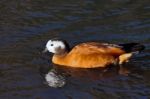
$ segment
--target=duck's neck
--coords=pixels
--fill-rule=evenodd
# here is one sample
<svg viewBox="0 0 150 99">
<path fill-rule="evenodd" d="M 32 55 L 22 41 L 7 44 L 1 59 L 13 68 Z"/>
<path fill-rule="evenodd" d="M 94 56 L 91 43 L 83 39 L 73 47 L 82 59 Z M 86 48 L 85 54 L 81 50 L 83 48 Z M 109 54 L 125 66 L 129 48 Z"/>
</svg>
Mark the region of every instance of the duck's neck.
<svg viewBox="0 0 150 99">
<path fill-rule="evenodd" d="M 55 57 L 61 57 L 59 58 L 65 57 L 68 53 L 66 50 L 65 52 L 57 54 L 54 54 Z"/>
<path fill-rule="evenodd" d="M 66 63 L 67 59 L 68 52 L 66 52 L 62 54 L 54 54 L 52 60 L 52 62 L 59 65 L 59 64 L 62 65 L 66 65 L 63 63 Z"/>
</svg>

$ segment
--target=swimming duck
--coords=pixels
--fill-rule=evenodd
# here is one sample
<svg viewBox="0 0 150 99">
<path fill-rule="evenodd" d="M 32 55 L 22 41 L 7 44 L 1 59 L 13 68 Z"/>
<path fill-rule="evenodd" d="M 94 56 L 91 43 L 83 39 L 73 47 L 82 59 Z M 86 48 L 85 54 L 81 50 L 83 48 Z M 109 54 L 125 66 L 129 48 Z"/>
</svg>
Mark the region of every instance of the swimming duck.
<svg viewBox="0 0 150 99">
<path fill-rule="evenodd" d="M 135 54 L 139 53 L 140 52 L 145 49 L 144 45 L 142 45 L 138 43 L 134 43 L 118 44 L 113 44 L 97 42 L 89 42 L 81 43 L 75 46 L 71 49 L 66 41 L 61 39 L 52 39 L 47 42 L 44 52 L 48 51 L 54 54 L 52 58 L 52 62 L 55 64 L 72 67 L 79 68 L 91 68 L 106 67 L 110 65 L 117 64 L 122 64 L 128 62 L 131 57 Z"/>
</svg>

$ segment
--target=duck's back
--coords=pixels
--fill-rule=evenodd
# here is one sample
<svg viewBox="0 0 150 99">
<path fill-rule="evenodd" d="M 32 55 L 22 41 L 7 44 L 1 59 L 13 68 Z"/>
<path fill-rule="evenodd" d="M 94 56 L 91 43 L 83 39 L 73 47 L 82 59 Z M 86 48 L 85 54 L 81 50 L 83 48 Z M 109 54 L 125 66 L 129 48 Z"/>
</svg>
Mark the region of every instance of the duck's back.
<svg viewBox="0 0 150 99">
<path fill-rule="evenodd" d="M 126 52 L 123 50 L 122 50 L 121 46 L 113 44 L 104 43 L 92 42 L 88 42 L 86 43 L 82 43 L 76 46 L 71 50 L 70 54 L 78 53 L 83 55 L 84 54 L 88 54 L 86 55 L 93 54 L 107 54 L 115 56 L 118 56 Z"/>
</svg>

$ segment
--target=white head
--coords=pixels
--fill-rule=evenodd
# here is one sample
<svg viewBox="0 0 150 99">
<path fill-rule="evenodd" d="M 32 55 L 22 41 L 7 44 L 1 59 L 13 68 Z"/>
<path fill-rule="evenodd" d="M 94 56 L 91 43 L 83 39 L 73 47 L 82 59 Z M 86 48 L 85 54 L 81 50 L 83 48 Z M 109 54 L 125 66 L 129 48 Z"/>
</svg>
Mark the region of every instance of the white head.
<svg viewBox="0 0 150 99">
<path fill-rule="evenodd" d="M 55 54 L 61 54 L 67 51 L 68 51 L 69 48 L 67 43 L 63 40 L 57 39 L 53 39 L 51 40 L 50 40 L 47 42 L 46 47 L 44 51 L 44 52 L 48 51 Z"/>
</svg>

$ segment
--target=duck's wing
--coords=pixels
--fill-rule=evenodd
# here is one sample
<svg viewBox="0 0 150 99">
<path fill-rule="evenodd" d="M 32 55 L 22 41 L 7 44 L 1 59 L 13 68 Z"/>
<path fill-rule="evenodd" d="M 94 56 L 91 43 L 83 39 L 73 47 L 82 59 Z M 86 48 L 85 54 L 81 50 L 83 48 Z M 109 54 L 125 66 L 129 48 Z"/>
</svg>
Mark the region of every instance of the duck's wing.
<svg viewBox="0 0 150 99">
<path fill-rule="evenodd" d="M 86 55 L 87 54 L 105 54 L 114 56 L 118 56 L 125 53 L 125 52 L 122 48 L 121 46 L 114 44 L 103 43 L 95 42 L 89 42 L 85 43 L 82 43 L 76 46 L 72 49 L 71 53 L 82 54 Z"/>
</svg>

